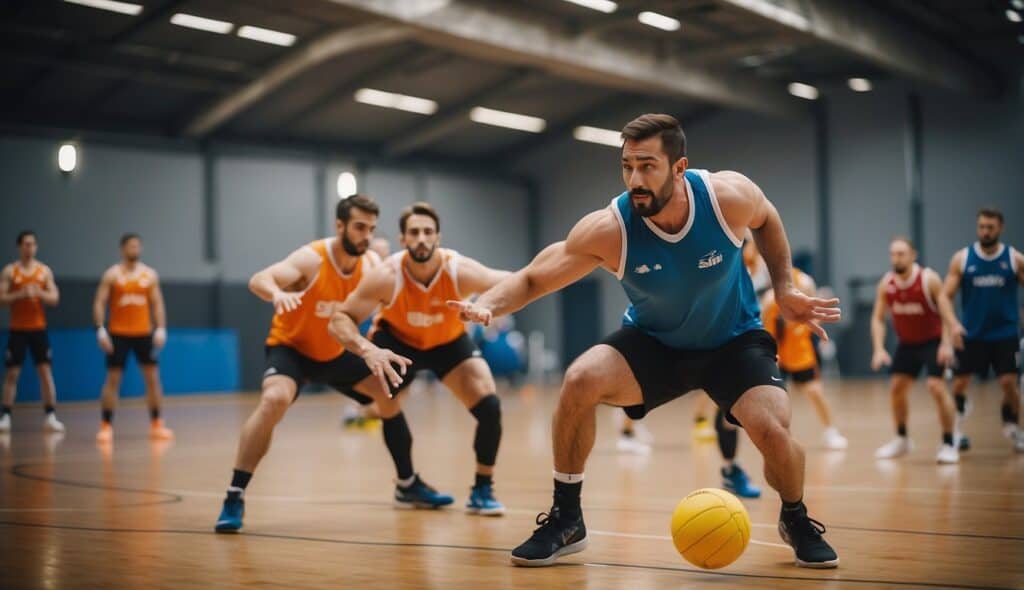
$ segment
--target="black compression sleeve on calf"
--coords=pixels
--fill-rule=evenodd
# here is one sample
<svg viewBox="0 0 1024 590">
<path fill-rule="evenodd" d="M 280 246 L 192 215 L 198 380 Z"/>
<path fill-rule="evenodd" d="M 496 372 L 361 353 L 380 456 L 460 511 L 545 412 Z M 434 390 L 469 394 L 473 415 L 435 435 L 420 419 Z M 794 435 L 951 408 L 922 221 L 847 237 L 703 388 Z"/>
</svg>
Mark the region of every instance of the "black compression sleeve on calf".
<svg viewBox="0 0 1024 590">
<path fill-rule="evenodd" d="M 738 429 L 734 428 L 730 428 L 725 425 L 725 417 L 720 409 L 716 412 L 715 423 L 715 428 L 718 439 L 718 444 L 724 459 L 731 460 L 735 459 L 738 443 Z"/>
<path fill-rule="evenodd" d="M 400 412 L 391 418 L 382 419 L 385 443 L 392 456 L 396 469 L 398 479 L 408 479 L 414 475 L 411 456 L 412 436 L 403 412 Z"/>
<path fill-rule="evenodd" d="M 477 419 L 478 423 L 474 440 L 474 448 L 478 463 L 487 466 L 494 466 L 502 433 L 500 399 L 494 394 L 489 394 L 478 402 L 469 412 Z"/>
</svg>

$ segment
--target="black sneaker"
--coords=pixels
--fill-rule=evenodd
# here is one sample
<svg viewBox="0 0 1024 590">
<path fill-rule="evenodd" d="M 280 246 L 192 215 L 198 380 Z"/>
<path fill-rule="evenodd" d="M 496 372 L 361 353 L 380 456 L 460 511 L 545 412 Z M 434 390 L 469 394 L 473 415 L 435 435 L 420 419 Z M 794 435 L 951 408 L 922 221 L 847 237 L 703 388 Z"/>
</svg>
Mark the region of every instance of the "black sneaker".
<svg viewBox="0 0 1024 590">
<path fill-rule="evenodd" d="M 561 516 L 561 512 L 558 506 L 554 506 L 549 513 L 539 513 L 535 521 L 539 526 L 529 539 L 514 549 L 511 554 L 511 562 L 517 566 L 536 567 L 552 565 L 558 557 L 582 551 L 588 546 L 588 540 L 585 526 L 581 514 L 571 521 Z"/>
<path fill-rule="evenodd" d="M 806 507 L 802 505 L 799 509 L 791 511 L 783 511 L 780 517 L 778 528 L 781 538 L 795 550 L 795 564 L 800 567 L 825 569 L 838 567 L 839 558 L 830 545 L 823 539 L 822 534 L 826 532 L 825 526 L 807 515 Z"/>
</svg>

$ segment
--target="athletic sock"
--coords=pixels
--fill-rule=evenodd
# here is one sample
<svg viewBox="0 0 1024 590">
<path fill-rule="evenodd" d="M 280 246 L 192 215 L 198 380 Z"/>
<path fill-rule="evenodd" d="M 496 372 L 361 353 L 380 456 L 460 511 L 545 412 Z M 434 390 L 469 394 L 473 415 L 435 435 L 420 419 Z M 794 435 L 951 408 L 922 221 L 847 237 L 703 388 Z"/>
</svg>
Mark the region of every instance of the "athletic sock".
<svg viewBox="0 0 1024 590">
<path fill-rule="evenodd" d="M 906 438 L 907 434 L 907 428 L 905 424 L 899 424 L 897 427 L 897 432 L 898 436 Z"/>
<path fill-rule="evenodd" d="M 944 445 L 953 446 L 954 442 L 953 439 L 953 435 L 950 431 L 942 434 L 942 441 Z"/>
<path fill-rule="evenodd" d="M 234 469 L 232 476 L 231 483 L 227 491 L 230 498 L 233 493 L 241 497 L 243 494 L 253 475 L 253 473 L 237 469 Z"/>
<path fill-rule="evenodd" d="M 155 407 L 157 408 L 151 408 L 150 410 L 150 414 L 151 420 L 158 420 L 160 417 L 160 413 L 161 411 L 159 407 Z"/>
<path fill-rule="evenodd" d="M 1017 424 L 1019 417 L 1017 413 L 1013 411 L 1012 406 L 1008 403 L 1003 403 L 1001 407 L 1001 414 L 1002 420 L 1004 424 Z"/>
<path fill-rule="evenodd" d="M 12 407 L 8 405 L 2 405 L 4 406 L 0 406 L 0 417 L 13 414 L 12 413 Z"/>
<path fill-rule="evenodd" d="M 581 516 L 580 498 L 584 474 L 567 474 L 554 472 L 554 495 L 553 493 L 554 506 L 557 507 L 561 515 L 570 520 L 575 520 Z"/>
<path fill-rule="evenodd" d="M 102 409 L 102 421 L 108 424 L 112 423 L 113 410 Z"/>
<path fill-rule="evenodd" d="M 961 415 L 965 414 L 966 408 L 966 395 L 961 393 L 954 393 L 954 399 L 957 411 Z"/>
<path fill-rule="evenodd" d="M 478 488 L 485 485 L 489 486 L 493 486 L 493 476 L 489 474 L 483 474 L 477 473 L 475 476 L 475 482 L 474 487 Z"/>
<path fill-rule="evenodd" d="M 49 404 L 44 406 L 44 412 L 47 416 L 48 415 L 55 413 L 55 407 Z"/>
<path fill-rule="evenodd" d="M 399 480 L 408 480 L 415 475 L 411 458 L 412 436 L 403 412 L 399 412 L 394 417 L 382 419 L 382 429 L 386 445 L 392 457 Z"/>
</svg>

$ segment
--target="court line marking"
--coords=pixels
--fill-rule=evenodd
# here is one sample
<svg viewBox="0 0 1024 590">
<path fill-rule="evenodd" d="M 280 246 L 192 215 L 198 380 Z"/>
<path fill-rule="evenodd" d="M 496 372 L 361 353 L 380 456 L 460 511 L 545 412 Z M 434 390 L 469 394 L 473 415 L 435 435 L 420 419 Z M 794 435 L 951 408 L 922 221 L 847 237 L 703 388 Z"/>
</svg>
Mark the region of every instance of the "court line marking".
<svg viewBox="0 0 1024 590">
<path fill-rule="evenodd" d="M 364 546 L 391 547 L 435 548 L 509 553 L 511 549 L 483 546 L 346 540 L 271 533 L 257 533 L 247 532 L 240 535 L 223 535 L 207 530 L 173 529 L 124 529 L 0 521 L 0 526 L 72 530 L 86 532 L 172 534 L 185 534 L 211 536 L 228 539 L 235 536 L 301 541 Z M 831 582 L 878 585 L 883 584 L 912 587 L 971 589 L 988 590 L 1015 590 L 1007 587 L 994 586 L 960 585 L 956 584 L 856 578 L 799 576 L 788 576 L 716 571 L 678 567 L 626 564 L 611 562 L 586 562 L 580 563 L 565 562 L 558 563 L 553 567 L 570 567 L 591 566 L 636 569 L 754 579 L 793 580 L 819 582 Z"/>
<path fill-rule="evenodd" d="M 118 504 L 117 508 L 139 507 L 183 502 L 185 497 L 221 497 L 222 492 L 215 492 L 180 490 L 151 490 L 136 488 L 118 487 L 72 481 L 27 474 L 23 470 L 34 465 L 25 463 L 20 463 L 11 467 L 9 472 L 13 475 L 27 479 L 98 490 L 170 496 L 167 500 L 129 504 Z M 871 532 L 961 538 L 971 538 L 993 540 L 1024 541 L 1024 537 L 970 533 L 958 533 L 896 529 L 889 529 L 836 525 L 829 525 L 831 529 Z M 392 506 L 391 502 L 363 500 L 319 500 L 314 497 L 278 496 L 246 497 L 251 500 L 287 501 L 347 505 L 382 506 Z M 595 511 L 664 513 L 663 511 L 648 509 L 626 509 L 588 506 L 588 510 Z M 535 510 L 516 508 L 507 508 L 506 513 L 517 513 L 536 514 Z M 776 529 L 778 524 L 762 523 L 752 523 L 751 527 Z M 0 509 L 4 511 L 18 512 L 20 509 Z M 78 511 L 78 509 L 55 509 L 61 511 Z M 48 509 L 28 509 L 42 512 Z M 96 511 L 91 509 L 79 509 L 84 511 Z"/>
<path fill-rule="evenodd" d="M 628 538 L 645 539 L 663 541 L 672 541 L 672 537 L 667 535 L 654 535 L 646 534 L 624 533 L 609 531 L 604 531 L 588 529 L 588 535 L 592 534 L 600 536 L 607 536 Z M 790 546 L 783 544 L 767 542 L 750 539 L 749 543 L 765 546 L 775 547 L 792 550 Z"/>
</svg>

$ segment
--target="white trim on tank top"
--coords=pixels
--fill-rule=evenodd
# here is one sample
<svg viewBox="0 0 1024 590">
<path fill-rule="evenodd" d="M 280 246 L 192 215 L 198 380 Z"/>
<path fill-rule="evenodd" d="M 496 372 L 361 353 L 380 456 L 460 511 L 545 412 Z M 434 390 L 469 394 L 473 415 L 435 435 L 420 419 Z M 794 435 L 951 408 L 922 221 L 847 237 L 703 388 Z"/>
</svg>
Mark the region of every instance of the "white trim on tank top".
<svg viewBox="0 0 1024 590">
<path fill-rule="evenodd" d="M 928 285 L 929 272 L 934 273 L 938 276 L 933 270 L 927 267 L 923 267 L 921 270 L 921 285 L 926 301 L 933 312 L 938 313 L 937 305 L 933 298 Z M 940 283 L 941 281 L 941 277 L 939 277 Z"/>
<path fill-rule="evenodd" d="M 712 184 L 710 174 L 708 170 L 695 170 L 703 181 L 708 192 L 711 203 L 720 226 L 725 234 L 729 239 L 737 248 L 742 247 L 743 241 L 735 235 L 725 219 L 724 215 L 721 210 L 715 191 Z"/>
<path fill-rule="evenodd" d="M 627 245 L 627 233 L 624 221 L 618 206 L 617 202 L 620 197 L 616 196 L 611 202 L 610 207 L 619 225 L 621 238 L 620 247 L 620 260 L 615 273 L 616 278 L 621 281 L 624 275 L 626 265 Z"/>
<path fill-rule="evenodd" d="M 688 218 L 686 223 L 680 231 L 674 234 L 671 234 L 661 229 L 647 217 L 641 217 L 646 226 L 658 237 L 664 241 L 671 243 L 677 243 L 683 239 L 688 233 L 692 226 L 695 218 L 695 202 L 693 189 L 688 179 L 684 177 L 685 185 L 689 202 Z"/>
<path fill-rule="evenodd" d="M 987 256 L 983 251 L 979 242 L 974 242 L 973 248 L 976 255 L 983 260 L 989 262 L 994 261 L 1000 257 L 1004 252 L 1006 248 L 1006 244 L 1002 243 L 996 253 Z"/>
</svg>

